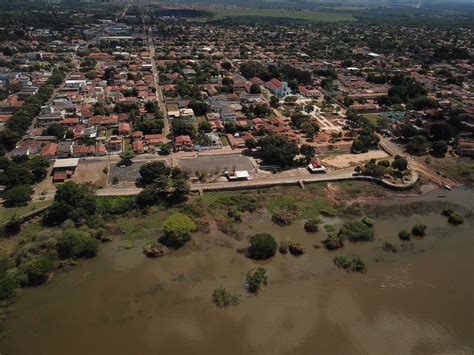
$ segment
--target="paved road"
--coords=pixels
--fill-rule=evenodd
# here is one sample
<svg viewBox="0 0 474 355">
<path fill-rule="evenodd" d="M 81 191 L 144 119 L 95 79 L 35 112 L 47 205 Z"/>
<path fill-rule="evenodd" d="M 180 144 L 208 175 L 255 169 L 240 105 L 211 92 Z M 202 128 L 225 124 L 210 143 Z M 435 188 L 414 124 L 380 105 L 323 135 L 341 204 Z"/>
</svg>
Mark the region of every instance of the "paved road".
<svg viewBox="0 0 474 355">
<path fill-rule="evenodd" d="M 155 48 L 152 37 L 150 35 L 148 36 L 149 50 L 152 63 L 152 70 L 154 81 L 156 99 L 158 103 L 160 110 L 164 116 L 164 123 L 163 134 L 166 138 L 171 132 L 171 127 L 170 122 L 168 118 L 167 111 L 162 90 L 159 84 L 159 75 L 155 60 L 154 61 L 155 52 Z M 149 30 L 145 28 L 145 32 L 146 34 Z"/>
<path fill-rule="evenodd" d="M 195 192 L 219 190 L 246 189 L 269 187 L 273 186 L 292 185 L 298 184 L 299 182 L 306 183 L 332 181 L 344 179 L 350 179 L 355 178 L 352 176 L 354 169 L 351 167 L 348 168 L 326 173 L 327 174 L 317 174 L 309 176 L 302 176 L 279 178 L 261 178 L 244 181 L 230 182 L 223 182 L 199 184 L 191 184 L 191 191 Z M 116 196 L 135 195 L 139 193 L 142 189 L 135 187 L 118 188 L 108 187 L 97 191 L 97 195 L 102 196 Z"/>
</svg>

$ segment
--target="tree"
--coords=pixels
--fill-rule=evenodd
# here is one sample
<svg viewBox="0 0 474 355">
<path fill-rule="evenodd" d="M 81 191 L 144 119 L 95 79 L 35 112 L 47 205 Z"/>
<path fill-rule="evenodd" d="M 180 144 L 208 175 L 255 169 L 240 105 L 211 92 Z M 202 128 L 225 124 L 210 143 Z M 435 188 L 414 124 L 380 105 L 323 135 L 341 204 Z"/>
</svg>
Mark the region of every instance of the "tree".
<svg viewBox="0 0 474 355">
<path fill-rule="evenodd" d="M 247 250 L 249 257 L 253 259 L 260 260 L 267 259 L 275 255 L 278 246 L 276 241 L 271 234 L 264 233 L 260 233 L 262 234 L 257 234 L 251 237 L 249 246 Z"/>
<path fill-rule="evenodd" d="M 25 279 L 26 285 L 31 286 L 36 286 L 45 283 L 48 279 L 49 274 L 55 269 L 56 265 L 56 260 L 53 255 L 48 255 L 44 255 L 34 256 L 25 263 L 20 265 L 20 272 L 25 275 Z"/>
<path fill-rule="evenodd" d="M 258 84 L 252 84 L 249 91 L 251 95 L 252 94 L 260 94 L 261 92 L 261 90 Z"/>
<path fill-rule="evenodd" d="M 433 123 L 432 123 L 430 127 L 430 136 L 431 134 L 433 140 L 436 141 L 450 141 L 453 135 L 453 130 L 452 126 L 448 123 L 444 121 L 438 121 Z"/>
<path fill-rule="evenodd" d="M 176 212 L 168 216 L 164 222 L 163 225 L 164 236 L 160 240 L 164 245 L 175 248 L 178 248 L 184 245 L 187 241 L 191 240 L 191 232 L 195 231 L 197 227 L 194 221 L 188 216 L 180 212 Z"/>
<path fill-rule="evenodd" d="M 174 119 L 173 121 L 172 119 L 172 124 L 173 132 L 175 136 L 184 135 L 188 135 L 193 138 L 196 134 L 196 130 L 192 122 L 189 122 L 185 120 L 181 119 Z"/>
<path fill-rule="evenodd" d="M 256 104 L 253 109 L 253 113 L 255 117 L 265 117 L 269 116 L 272 112 L 269 106 L 265 104 Z"/>
<path fill-rule="evenodd" d="M 257 144 L 256 140 L 253 138 L 247 138 L 245 141 L 245 145 L 247 149 L 251 150 L 256 149 L 258 145 Z"/>
<path fill-rule="evenodd" d="M 299 153 L 298 145 L 294 142 L 290 142 L 286 136 L 282 135 L 271 135 L 261 138 L 258 142 L 258 144 L 261 148 L 261 155 L 264 161 L 267 163 L 280 165 L 284 167 L 293 165 L 295 156 Z"/>
<path fill-rule="evenodd" d="M 444 157 L 446 154 L 448 150 L 448 147 L 446 142 L 444 141 L 437 141 L 432 144 L 432 154 L 437 157 Z"/>
<path fill-rule="evenodd" d="M 159 111 L 159 107 L 157 102 L 155 101 L 146 101 L 145 106 L 145 110 L 149 113 L 155 113 Z"/>
<path fill-rule="evenodd" d="M 212 131 L 212 127 L 210 123 L 208 121 L 204 121 L 199 123 L 199 131 L 202 132 L 208 133 Z"/>
<path fill-rule="evenodd" d="M 31 199 L 31 195 L 33 194 L 33 190 L 31 186 L 27 185 L 18 185 L 11 188 L 4 192 L 3 196 L 4 202 L 5 207 L 11 207 L 26 206 Z"/>
<path fill-rule="evenodd" d="M 420 155 L 426 153 L 426 150 L 428 146 L 428 142 L 425 136 L 418 135 L 409 142 L 406 147 L 408 152 L 412 154 L 416 154 Z"/>
<path fill-rule="evenodd" d="M 294 112 L 291 116 L 291 120 L 293 125 L 298 129 L 302 127 L 303 123 L 304 123 L 309 120 L 309 117 L 301 112 Z"/>
<path fill-rule="evenodd" d="M 60 238 L 59 238 L 57 247 L 60 259 L 79 258 L 89 258 L 94 257 L 97 253 L 99 245 L 98 240 L 94 238 L 88 233 L 84 231 L 70 228 L 65 230 Z"/>
<path fill-rule="evenodd" d="M 83 184 L 78 184 L 72 181 L 68 181 L 58 186 L 53 204 L 47 210 L 43 218 L 43 223 L 49 226 L 56 226 L 62 224 L 67 219 L 72 219 L 77 225 L 82 224 L 86 221 L 88 217 L 94 215 L 97 210 L 97 205 L 93 188 L 89 185 Z"/>
<path fill-rule="evenodd" d="M 272 97 L 271 95 L 270 102 L 270 106 L 274 108 L 277 108 L 279 105 L 279 98 L 273 95 Z"/>
<path fill-rule="evenodd" d="M 47 169 L 48 169 L 50 165 L 50 161 L 46 158 L 41 156 L 33 156 L 33 157 L 29 159 L 28 163 L 27 163 L 30 169 L 33 176 L 33 178 L 35 182 L 39 182 L 43 180 L 46 176 L 47 174 Z"/>
<path fill-rule="evenodd" d="M 232 78 L 228 77 L 224 77 L 222 80 L 222 85 L 225 86 L 233 86 L 234 84 L 234 82 Z"/>
<path fill-rule="evenodd" d="M 231 70 L 232 68 L 232 64 L 230 62 L 226 61 L 221 64 L 221 65 L 223 69 L 227 70 Z"/>
<path fill-rule="evenodd" d="M 315 148 L 312 146 L 307 144 L 303 144 L 302 146 L 301 144 L 300 151 L 302 155 L 303 155 L 308 159 L 309 159 L 315 155 Z"/>
<path fill-rule="evenodd" d="M 125 150 L 120 153 L 119 156 L 121 159 L 121 164 L 130 165 L 132 164 L 132 159 L 133 159 L 135 155 L 133 151 L 131 150 Z"/>
<path fill-rule="evenodd" d="M 401 172 L 405 171 L 408 167 L 408 161 L 404 158 L 397 155 L 392 163 L 392 167 L 395 169 L 396 169 Z"/>
<path fill-rule="evenodd" d="M 155 161 L 148 164 L 145 164 L 140 167 L 139 172 L 141 178 L 141 182 L 146 185 L 153 183 L 156 179 L 162 176 L 168 176 L 171 172 L 171 168 L 167 166 L 164 162 L 160 161 Z"/>
<path fill-rule="evenodd" d="M 52 123 L 46 130 L 46 135 L 55 137 L 59 140 L 63 139 L 65 135 L 65 130 L 63 126 L 61 124 L 57 123 Z"/>
<path fill-rule="evenodd" d="M 189 102 L 188 107 L 192 109 L 195 114 L 195 115 L 200 116 L 205 115 L 208 110 L 208 104 L 203 101 L 199 101 L 193 100 Z"/>
</svg>

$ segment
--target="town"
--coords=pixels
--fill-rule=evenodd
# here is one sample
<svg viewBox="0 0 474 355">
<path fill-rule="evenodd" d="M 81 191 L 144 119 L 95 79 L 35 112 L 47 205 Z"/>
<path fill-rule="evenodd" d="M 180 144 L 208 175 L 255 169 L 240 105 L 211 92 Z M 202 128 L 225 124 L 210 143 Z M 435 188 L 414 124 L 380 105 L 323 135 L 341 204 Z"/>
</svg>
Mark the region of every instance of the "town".
<svg viewBox="0 0 474 355">
<path fill-rule="evenodd" d="M 474 226 L 474 3 L 467 1 L 369 0 L 0 0 L 0 353 L 5 354 L 115 354 L 362 354 L 474 353 L 472 330 L 474 284 L 465 276 L 474 274 L 472 230 Z"/>
<path fill-rule="evenodd" d="M 473 126 L 474 116 L 472 91 L 473 73 L 469 30 L 437 31 L 444 44 L 425 46 L 431 31 L 410 30 L 397 34 L 398 45 L 394 48 L 387 45 L 393 41 L 381 25 L 361 29 L 349 23 L 337 26 L 313 26 L 306 30 L 297 25 L 249 26 L 244 24 L 235 26 L 191 21 L 177 9 L 165 17 L 160 8 L 145 13 L 143 7 L 126 5 L 114 14 L 59 30 L 31 27 L 19 29 L 5 27 L 0 45 L 0 141 L 3 154 L 18 163 L 36 157 L 33 164 L 45 175 L 31 179 L 6 161 L 2 165 L 3 194 L 6 205 L 21 205 L 31 200 L 51 199 L 58 184 L 68 180 L 93 184 L 103 196 L 139 193 L 140 166 L 156 161 L 180 167 L 190 180 L 192 191 L 269 186 L 318 181 L 373 177 L 403 188 L 416 182 L 419 173 L 441 186 L 472 183 L 474 174 L 469 160 L 474 154 Z M 397 173 L 390 167 L 395 157 L 408 158 L 409 166 Z M 371 161 L 377 161 L 378 169 L 363 169 Z"/>
</svg>

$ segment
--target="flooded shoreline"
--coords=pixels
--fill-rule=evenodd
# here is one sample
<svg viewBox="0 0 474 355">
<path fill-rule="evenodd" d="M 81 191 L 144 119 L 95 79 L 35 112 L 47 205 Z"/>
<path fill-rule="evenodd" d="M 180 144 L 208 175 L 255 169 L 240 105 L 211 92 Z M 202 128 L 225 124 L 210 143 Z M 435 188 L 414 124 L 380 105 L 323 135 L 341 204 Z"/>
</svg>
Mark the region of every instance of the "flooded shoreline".
<svg viewBox="0 0 474 355">
<path fill-rule="evenodd" d="M 130 249 L 121 249 L 118 240 L 105 244 L 97 258 L 84 261 L 67 273 L 61 273 L 49 284 L 33 289 L 24 289 L 5 323 L 0 348 L 1 354 L 105 354 L 146 354 L 165 353 L 220 354 L 359 353 L 379 354 L 384 353 L 472 353 L 474 349 L 473 318 L 474 284 L 469 281 L 474 271 L 473 255 L 472 218 L 466 218 L 463 226 L 452 227 L 437 213 L 406 216 L 386 216 L 375 219 L 376 241 L 367 243 L 349 243 L 341 250 L 330 252 L 322 248 L 313 248 L 327 236 L 324 230 L 313 234 L 305 233 L 302 219 L 285 228 L 272 223 L 268 213 L 247 214 L 237 228 L 243 239 L 236 240 L 216 230 L 206 234 L 198 234 L 182 249 L 160 259 L 147 259 L 141 252 L 142 240 Z M 303 256 L 277 255 L 269 261 L 255 262 L 236 252 L 237 248 L 246 246 L 248 236 L 258 232 L 270 232 L 278 241 L 289 240 L 301 243 L 307 251 Z M 380 203 L 384 205 L 422 201 L 448 201 L 472 210 L 474 194 L 472 190 L 447 192 L 438 190 L 415 198 L 392 199 Z M 264 265 L 270 278 L 269 284 L 256 296 L 248 295 L 244 288 L 245 273 L 257 265 Z M 413 239 L 396 253 L 387 252 L 381 247 L 385 241 L 401 246 L 398 236 L 399 229 L 409 228 L 416 223 L 428 224 L 427 237 Z M 368 263 L 368 274 L 348 273 L 335 267 L 332 260 L 335 255 L 347 255 L 359 253 Z M 212 290 L 221 285 L 241 295 L 240 306 L 218 309 L 211 301 Z M 324 223 L 341 224 L 341 219 L 324 217 Z"/>
</svg>

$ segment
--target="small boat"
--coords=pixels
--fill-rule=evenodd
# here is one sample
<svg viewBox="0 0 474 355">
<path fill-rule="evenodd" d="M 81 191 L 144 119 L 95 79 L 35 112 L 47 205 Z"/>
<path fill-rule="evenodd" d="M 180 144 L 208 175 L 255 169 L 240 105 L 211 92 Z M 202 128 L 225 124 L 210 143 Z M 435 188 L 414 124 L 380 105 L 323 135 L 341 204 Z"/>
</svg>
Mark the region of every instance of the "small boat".
<svg viewBox="0 0 474 355">
<path fill-rule="evenodd" d="M 443 187 L 448 190 L 451 191 L 451 187 L 449 185 L 445 184 L 444 183 Z"/>
</svg>

